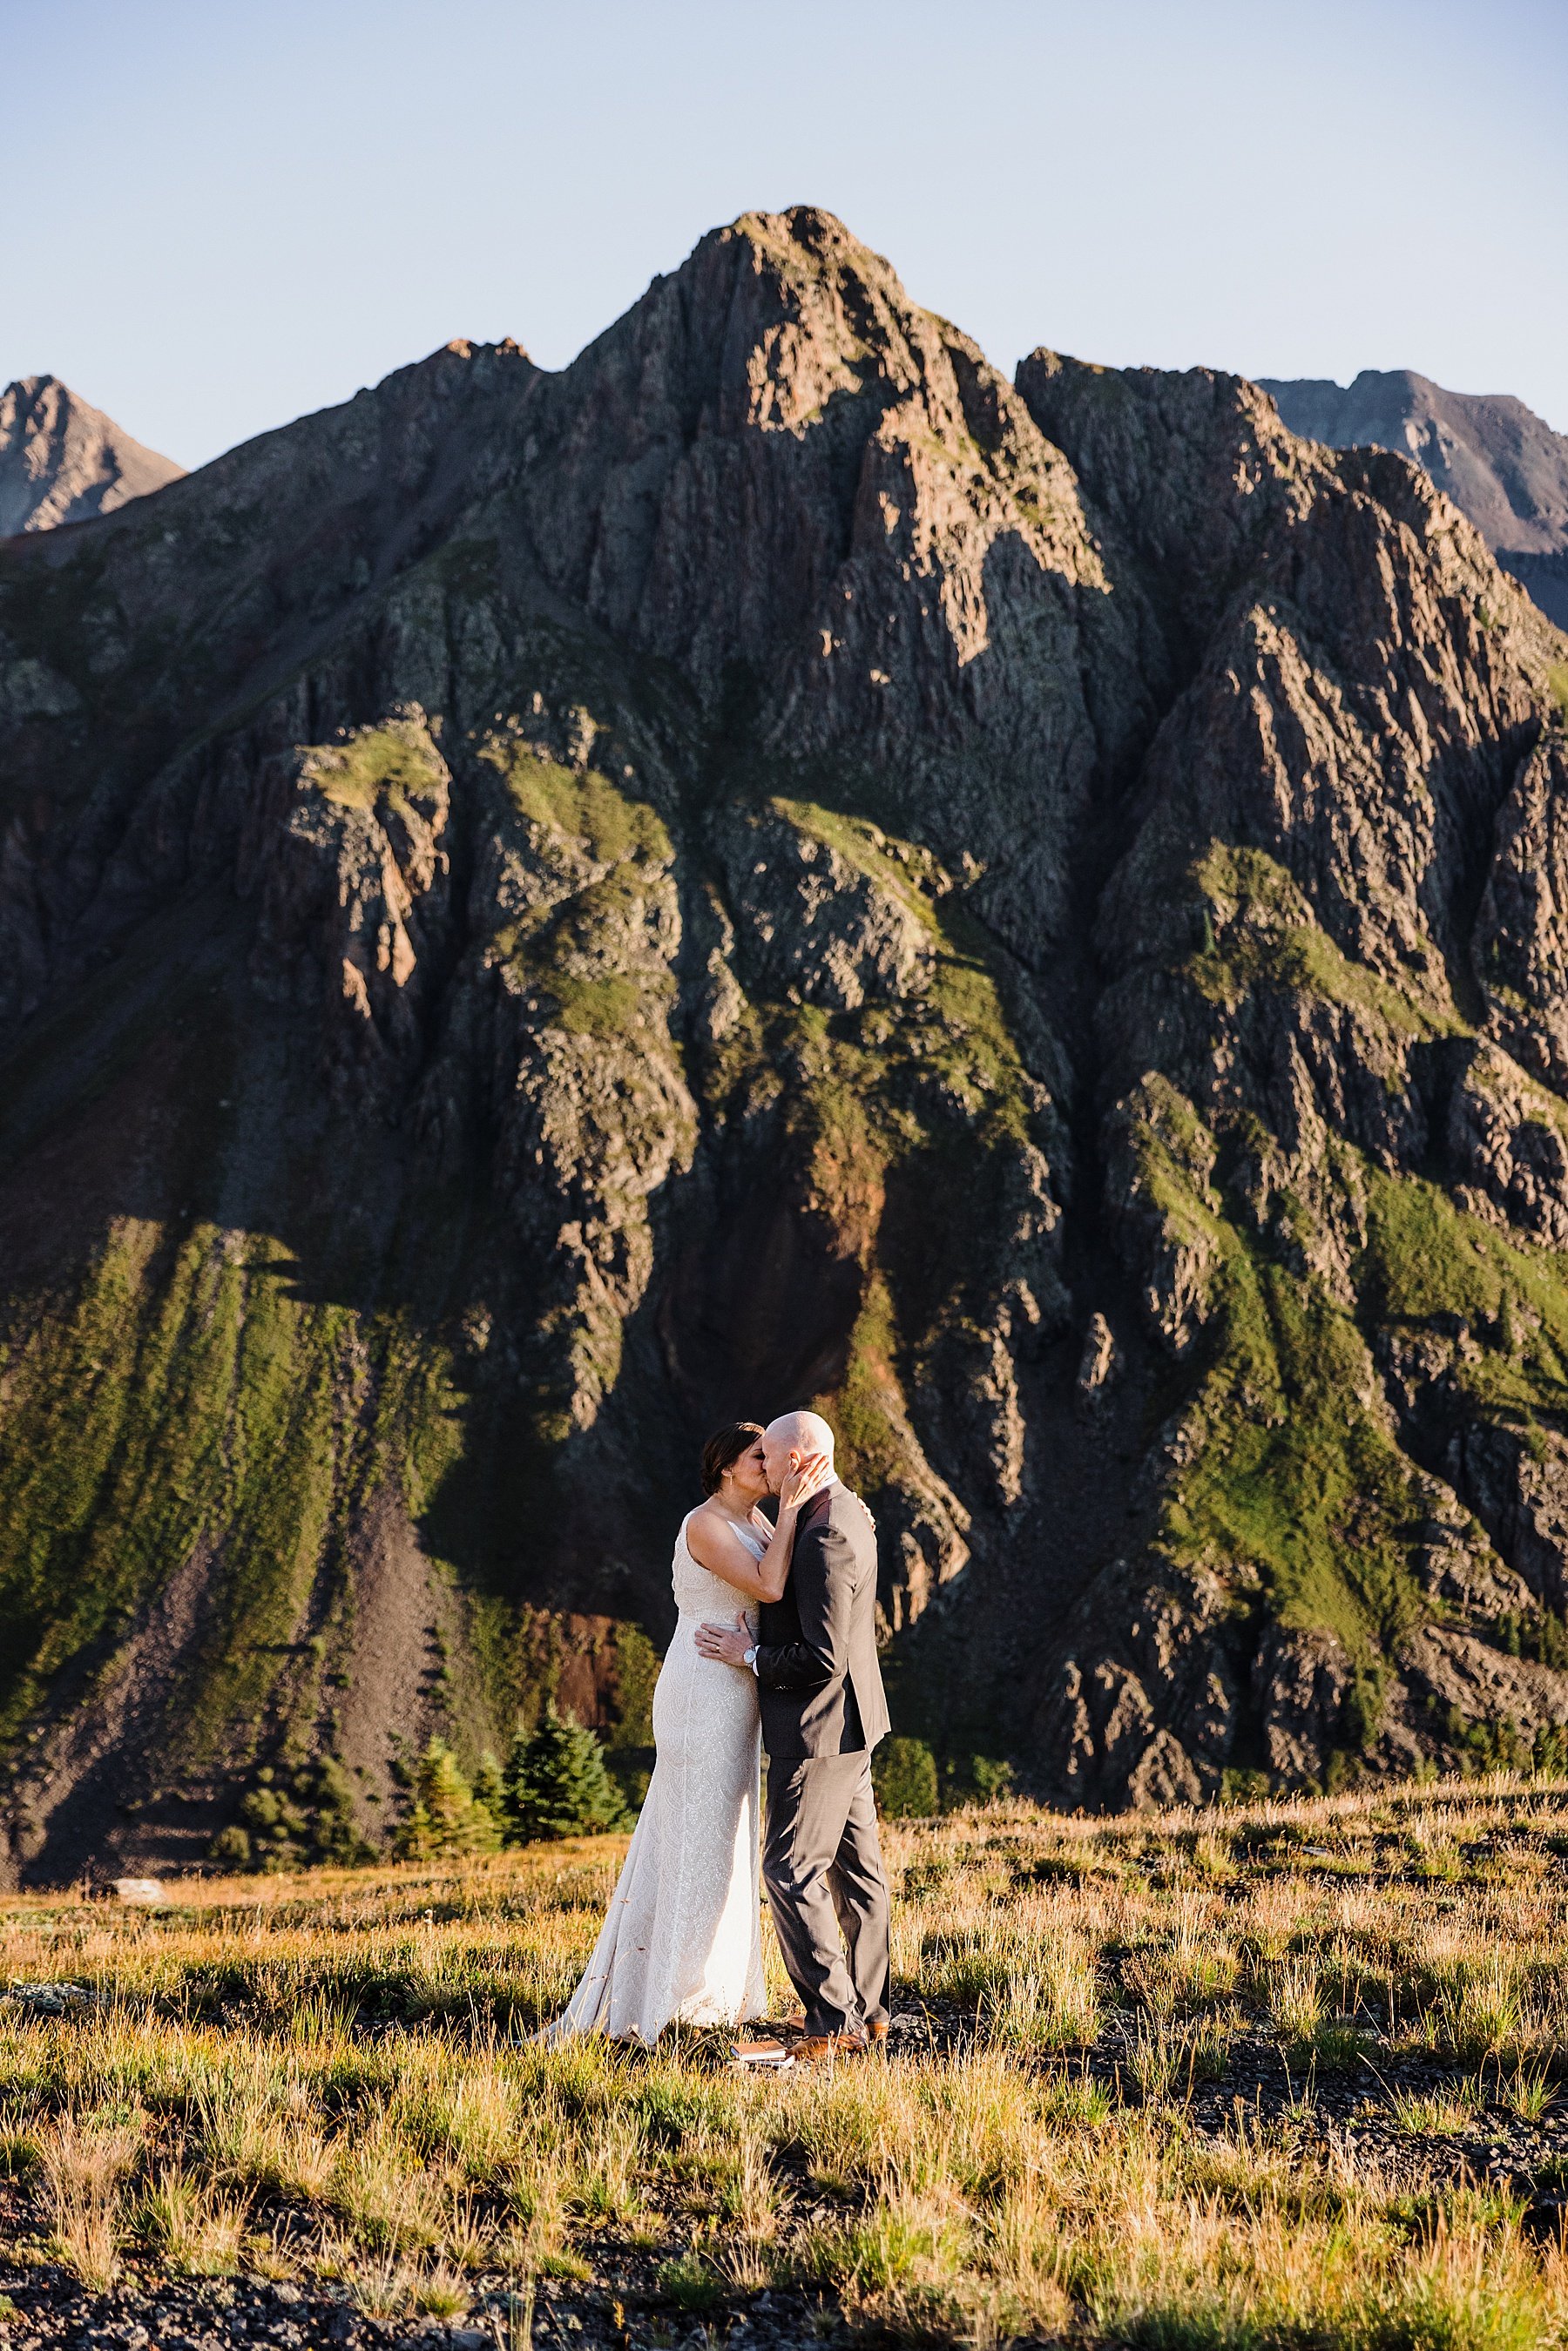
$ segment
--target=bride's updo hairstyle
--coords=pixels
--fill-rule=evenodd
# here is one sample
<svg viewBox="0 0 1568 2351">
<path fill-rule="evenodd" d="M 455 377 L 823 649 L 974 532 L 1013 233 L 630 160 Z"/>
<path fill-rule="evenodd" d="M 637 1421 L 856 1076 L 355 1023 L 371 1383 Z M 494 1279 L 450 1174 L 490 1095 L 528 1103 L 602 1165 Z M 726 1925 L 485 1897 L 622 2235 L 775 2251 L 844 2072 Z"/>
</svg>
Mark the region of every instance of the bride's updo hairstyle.
<svg viewBox="0 0 1568 2351">
<path fill-rule="evenodd" d="M 701 1458 L 701 1479 L 705 1493 L 711 1496 L 717 1492 L 725 1474 L 764 1432 L 761 1425 L 749 1422 L 727 1424 L 710 1436 L 704 1446 Z"/>
</svg>

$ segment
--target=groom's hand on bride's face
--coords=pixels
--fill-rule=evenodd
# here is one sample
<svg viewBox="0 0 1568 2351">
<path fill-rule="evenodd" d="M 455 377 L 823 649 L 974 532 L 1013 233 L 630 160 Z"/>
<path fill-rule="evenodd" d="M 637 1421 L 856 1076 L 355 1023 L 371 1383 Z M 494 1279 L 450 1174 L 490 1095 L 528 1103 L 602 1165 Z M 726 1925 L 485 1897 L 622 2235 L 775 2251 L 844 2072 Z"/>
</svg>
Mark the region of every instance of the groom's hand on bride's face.
<svg viewBox="0 0 1568 2351">
<path fill-rule="evenodd" d="M 705 1657 L 738 1667 L 744 1665 L 746 1652 L 752 1645 L 752 1635 L 743 1614 L 738 1616 L 731 1626 L 706 1624 L 699 1626 L 695 1636 L 698 1653 Z"/>
<path fill-rule="evenodd" d="M 792 1451 L 789 1457 L 789 1468 L 779 1491 L 783 1507 L 799 1510 L 823 1489 L 832 1479 L 831 1467 L 826 1453 L 815 1452 L 803 1457 Z"/>
</svg>

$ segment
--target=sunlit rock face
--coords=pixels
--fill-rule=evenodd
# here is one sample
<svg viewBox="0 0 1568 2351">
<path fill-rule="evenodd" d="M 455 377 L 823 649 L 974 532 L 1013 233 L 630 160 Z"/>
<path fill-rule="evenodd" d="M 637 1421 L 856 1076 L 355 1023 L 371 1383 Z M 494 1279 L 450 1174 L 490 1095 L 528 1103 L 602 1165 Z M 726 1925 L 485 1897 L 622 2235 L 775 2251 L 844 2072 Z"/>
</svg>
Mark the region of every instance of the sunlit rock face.
<svg viewBox="0 0 1568 2351">
<path fill-rule="evenodd" d="M 1568 1717 L 1568 1539 L 1554 1467 L 1568 1326 L 1558 802 L 1568 648 L 1416 465 L 1302 442 L 1239 379 L 1103 371 L 1040 350 L 1009 382 L 831 217 L 805 209 L 720 230 L 563 372 L 464 342 L 91 524 L 0 551 L 0 987 L 12 1049 L 0 1148 L 6 1296 L 0 1393 L 0 1701 L 13 1873 L 194 1859 L 274 1758 L 335 1758 L 368 1836 L 392 1816 L 396 1759 L 439 1729 L 476 1761 L 551 1688 L 622 1747 L 646 1744 L 647 1644 L 668 1630 L 668 1554 L 710 1426 L 816 1402 L 878 1518 L 894 1716 L 950 1760 L 1009 1756 L 1040 1792 L 1096 1807 L 1211 1796 L 1237 1774 L 1295 1784 L 1542 1739 Z"/>
<path fill-rule="evenodd" d="M 0 537 L 46 530 L 107 513 L 183 475 L 183 467 L 144 446 L 52 375 L 17 380 L 0 391 Z"/>
</svg>

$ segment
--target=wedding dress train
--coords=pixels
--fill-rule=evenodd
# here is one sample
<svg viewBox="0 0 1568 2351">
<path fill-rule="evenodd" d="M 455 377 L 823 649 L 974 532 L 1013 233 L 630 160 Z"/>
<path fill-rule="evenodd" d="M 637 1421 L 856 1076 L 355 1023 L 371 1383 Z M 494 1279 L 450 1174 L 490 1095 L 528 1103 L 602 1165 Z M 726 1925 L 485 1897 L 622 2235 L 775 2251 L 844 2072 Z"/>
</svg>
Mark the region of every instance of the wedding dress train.
<svg viewBox="0 0 1568 2351">
<path fill-rule="evenodd" d="M 692 1558 L 683 1520 L 673 1558 L 673 1586 L 680 1618 L 657 1682 L 652 1710 L 657 1762 L 596 1949 L 568 2007 L 541 2037 L 551 2040 L 597 2032 L 652 2043 L 669 2022 L 727 2025 L 767 2012 L 760 1936 L 758 1831 L 760 1736 L 757 1687 L 751 1674 L 698 1656 L 694 1635 L 703 1621 L 732 1623 L 744 1596 Z M 760 1560 L 765 1541 L 747 1530 L 737 1530 Z M 755 1607 L 746 1611 L 755 1638 Z"/>
</svg>

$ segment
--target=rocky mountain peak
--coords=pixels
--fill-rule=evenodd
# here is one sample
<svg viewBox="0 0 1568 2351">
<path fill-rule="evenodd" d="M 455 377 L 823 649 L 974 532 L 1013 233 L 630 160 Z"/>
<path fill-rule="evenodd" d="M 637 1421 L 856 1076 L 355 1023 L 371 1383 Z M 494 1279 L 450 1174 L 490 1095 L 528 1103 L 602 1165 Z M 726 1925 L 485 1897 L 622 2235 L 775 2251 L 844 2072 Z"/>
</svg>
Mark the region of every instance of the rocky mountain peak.
<svg viewBox="0 0 1568 2351">
<path fill-rule="evenodd" d="M 1554 432 L 1521 402 L 1509 395 L 1453 393 L 1413 371 L 1363 371 L 1347 388 L 1329 380 L 1261 380 L 1291 431 L 1334 447 L 1374 446 L 1406 455 L 1437 483 L 1481 533 L 1490 549 L 1560 625 L 1568 624 L 1568 437 Z"/>
<path fill-rule="evenodd" d="M 1261 380 L 1291 430 L 1334 446 L 1376 445 L 1409 455 L 1437 481 L 1500 553 L 1557 553 L 1568 547 L 1568 437 L 1555 433 L 1521 401 L 1507 394 L 1456 394 L 1412 371 L 1363 371 L 1348 387 L 1319 380 Z"/>
<path fill-rule="evenodd" d="M 1563 824 L 1568 647 L 1409 456 L 1299 439 L 1259 388 L 1214 370 L 1116 371 L 1038 350 L 1009 382 L 829 214 L 803 208 L 718 229 L 564 370 L 463 341 L 79 530 L 13 539 L 0 553 L 0 1008 L 13 1048 L 0 1092 L 0 1817 L 18 1875 L 68 1873 L 109 1834 L 128 1866 L 198 1849 L 281 1754 L 337 1757 L 367 1834 L 395 1800 L 395 1740 L 451 1734 L 477 1750 L 550 1689 L 631 1757 L 647 1742 L 648 1643 L 668 1629 L 668 1550 L 707 1427 L 815 1400 L 878 1517 L 894 1714 L 953 1766 L 1005 1754 L 1042 1791 L 1106 1805 L 1541 1752 L 1568 1720 L 1568 831 Z"/>
<path fill-rule="evenodd" d="M 15 381 L 0 393 L 0 537 L 46 530 L 117 508 L 183 475 L 183 468 L 141 444 L 51 374 Z"/>
<path fill-rule="evenodd" d="M 1037 573 L 1074 580 L 1096 573 L 1066 465 L 1038 432 L 1025 404 L 969 339 L 911 302 L 892 269 L 828 214 L 803 206 L 783 215 L 752 214 L 713 235 L 555 381 L 539 404 L 528 486 L 534 533 L 555 580 L 610 627 L 676 664 L 710 704 L 732 664 L 771 675 L 774 723 L 831 741 L 852 703 L 857 725 L 910 709 L 906 695 L 884 691 L 928 645 L 956 672 L 988 645 L 987 569 L 1008 541 Z"/>
</svg>

